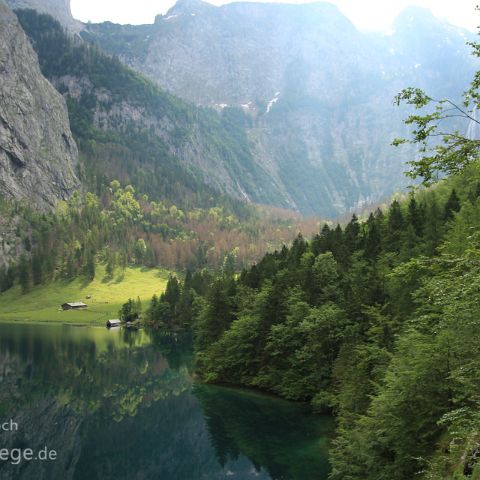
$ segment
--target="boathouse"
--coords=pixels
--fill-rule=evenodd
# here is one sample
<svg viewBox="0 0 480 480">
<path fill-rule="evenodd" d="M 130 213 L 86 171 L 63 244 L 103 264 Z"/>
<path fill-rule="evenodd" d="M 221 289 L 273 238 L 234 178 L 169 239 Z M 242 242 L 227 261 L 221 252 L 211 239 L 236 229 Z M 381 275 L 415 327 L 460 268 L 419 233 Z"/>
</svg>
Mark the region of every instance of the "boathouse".
<svg viewBox="0 0 480 480">
<path fill-rule="evenodd" d="M 118 319 L 110 319 L 112 320 L 108 320 L 106 325 L 108 329 L 109 328 L 120 326 L 122 322 Z"/>
</svg>

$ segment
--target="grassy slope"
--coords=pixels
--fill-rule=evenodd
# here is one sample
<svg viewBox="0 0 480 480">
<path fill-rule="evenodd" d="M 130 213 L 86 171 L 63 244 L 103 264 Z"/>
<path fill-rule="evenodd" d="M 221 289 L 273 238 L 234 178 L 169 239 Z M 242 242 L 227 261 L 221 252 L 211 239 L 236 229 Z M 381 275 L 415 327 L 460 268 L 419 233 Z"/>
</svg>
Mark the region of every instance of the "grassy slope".
<svg viewBox="0 0 480 480">
<path fill-rule="evenodd" d="M 118 312 L 122 304 L 129 298 L 141 297 L 144 309 L 147 302 L 154 293 L 158 294 L 164 291 L 168 277 L 168 272 L 156 269 L 148 269 L 137 267 L 129 267 L 122 278 L 106 279 L 104 265 L 98 265 L 95 279 L 91 283 L 79 278 L 71 281 L 57 281 L 35 287 L 26 294 L 22 295 L 19 287 L 17 286 L 0 295 L 0 321 L 57 322 L 84 324 L 104 324 L 109 318 L 118 318 Z M 59 307 L 63 302 L 82 301 L 88 305 L 88 309 L 84 311 L 59 311 Z M 86 299 L 87 295 L 92 295 L 91 299 Z"/>
</svg>

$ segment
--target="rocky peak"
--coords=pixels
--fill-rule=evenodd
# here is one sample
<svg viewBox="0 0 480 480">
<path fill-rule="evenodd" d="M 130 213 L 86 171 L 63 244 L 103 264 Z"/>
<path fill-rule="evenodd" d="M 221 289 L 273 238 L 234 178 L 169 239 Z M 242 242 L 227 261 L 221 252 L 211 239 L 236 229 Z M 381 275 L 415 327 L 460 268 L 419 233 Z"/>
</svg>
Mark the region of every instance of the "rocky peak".
<svg viewBox="0 0 480 480">
<path fill-rule="evenodd" d="M 78 33 L 83 28 L 83 24 L 79 21 L 73 18 L 70 5 L 70 0 L 5 0 L 6 4 L 13 10 L 18 9 L 32 9 L 37 11 L 40 13 L 45 13 L 50 15 L 56 19 L 66 28 L 71 32 Z"/>
<path fill-rule="evenodd" d="M 200 13 L 217 8 L 211 4 L 200 0 L 178 0 L 174 6 L 167 12 L 166 17 L 173 15 L 186 14 L 196 14 Z"/>
<path fill-rule="evenodd" d="M 0 1 L 0 196 L 14 200 L 24 201 L 39 209 L 44 211 L 54 208 L 58 200 L 68 198 L 79 185 L 75 172 L 75 168 L 78 158 L 77 147 L 71 133 L 67 111 L 64 99 L 42 75 L 36 54 L 19 24 L 17 18 L 1 0 Z"/>
<path fill-rule="evenodd" d="M 394 27 L 395 31 L 404 31 L 406 32 L 428 27 L 432 25 L 436 27 L 442 22 L 427 8 L 414 6 L 409 6 L 402 11 L 396 18 L 394 22 Z"/>
</svg>

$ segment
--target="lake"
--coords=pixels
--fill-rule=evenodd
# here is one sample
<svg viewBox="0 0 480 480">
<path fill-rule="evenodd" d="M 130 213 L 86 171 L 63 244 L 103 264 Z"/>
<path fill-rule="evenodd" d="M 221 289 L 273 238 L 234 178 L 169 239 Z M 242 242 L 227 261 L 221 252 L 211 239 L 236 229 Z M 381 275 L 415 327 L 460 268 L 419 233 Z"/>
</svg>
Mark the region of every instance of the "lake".
<svg viewBox="0 0 480 480">
<path fill-rule="evenodd" d="M 190 338 L 166 336 L 143 330 L 93 328 L 48 324 L 42 325 L 0 324 L 0 479 L 65 480 L 153 479 L 158 480 L 237 479 L 326 480 L 329 471 L 328 440 L 333 424 L 328 417 L 313 415 L 308 407 L 247 391 L 196 384 L 193 378 L 193 357 Z"/>
</svg>

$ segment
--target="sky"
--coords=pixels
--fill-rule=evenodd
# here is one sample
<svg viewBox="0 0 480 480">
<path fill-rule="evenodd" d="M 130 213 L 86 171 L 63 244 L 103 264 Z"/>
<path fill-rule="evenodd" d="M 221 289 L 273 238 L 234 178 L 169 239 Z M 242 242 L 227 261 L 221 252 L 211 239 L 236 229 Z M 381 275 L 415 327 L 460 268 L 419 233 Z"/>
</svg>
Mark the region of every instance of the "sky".
<svg viewBox="0 0 480 480">
<path fill-rule="evenodd" d="M 472 31 L 477 31 L 477 27 L 480 23 L 480 13 L 475 12 L 475 7 L 480 0 L 330 0 L 330 3 L 336 4 L 340 9 L 361 31 L 387 31 L 398 13 L 409 5 L 415 5 L 430 8 L 436 16 L 446 19 L 452 24 L 466 28 Z M 176 0 L 71 0 L 72 13 L 74 17 L 84 22 L 90 21 L 94 22 L 111 21 L 117 23 L 144 24 L 153 22 L 156 15 L 165 13 L 174 4 Z M 275 0 L 284 3 L 308 3 L 304 0 Z M 209 3 L 219 5 L 231 2 L 224 0 L 210 0 Z M 256 0 L 266 2 L 270 0 Z"/>
</svg>

